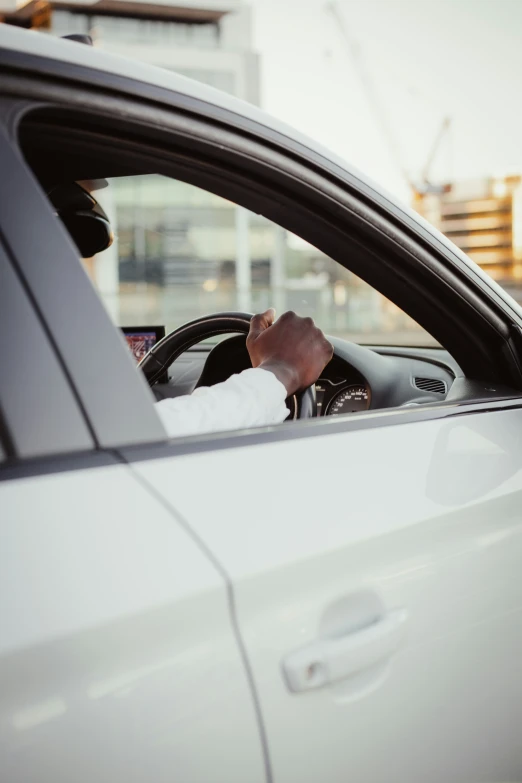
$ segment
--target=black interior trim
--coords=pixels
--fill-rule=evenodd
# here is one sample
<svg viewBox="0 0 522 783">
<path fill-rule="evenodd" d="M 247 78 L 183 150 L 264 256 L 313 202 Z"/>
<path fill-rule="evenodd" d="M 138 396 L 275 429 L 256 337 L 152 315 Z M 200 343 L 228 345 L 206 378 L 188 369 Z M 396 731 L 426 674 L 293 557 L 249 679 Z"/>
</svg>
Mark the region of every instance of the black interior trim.
<svg viewBox="0 0 522 783">
<path fill-rule="evenodd" d="M 379 345 L 359 343 L 359 345 L 383 356 L 388 357 L 402 358 L 409 360 L 419 360 L 440 368 L 449 373 L 454 377 L 461 376 L 463 371 L 458 364 L 443 347 L 420 346 L 416 347 L 406 346 Z M 187 356 L 194 355 L 201 353 L 208 354 L 212 349 L 214 344 L 197 344 L 189 348 L 186 353 Z M 429 372 L 429 368 L 425 371 Z"/>
<path fill-rule="evenodd" d="M 384 356 L 398 357 L 401 358 L 422 360 L 449 372 L 455 377 L 462 375 L 462 370 L 458 363 L 443 348 L 429 347 L 383 346 L 367 345 L 367 347 Z"/>
<path fill-rule="evenodd" d="M 7 461 L 16 457 L 16 449 L 9 429 L 7 426 L 5 416 L 1 406 L 0 407 L 0 447 Z"/>
</svg>

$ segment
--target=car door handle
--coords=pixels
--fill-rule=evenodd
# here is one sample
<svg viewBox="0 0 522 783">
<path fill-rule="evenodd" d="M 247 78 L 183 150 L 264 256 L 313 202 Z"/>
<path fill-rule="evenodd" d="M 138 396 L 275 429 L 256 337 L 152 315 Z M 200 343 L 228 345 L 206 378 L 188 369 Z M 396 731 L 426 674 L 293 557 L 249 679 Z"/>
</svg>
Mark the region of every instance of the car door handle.
<svg viewBox="0 0 522 783">
<path fill-rule="evenodd" d="M 403 635 L 407 614 L 405 610 L 399 609 L 390 612 L 380 619 L 366 627 L 339 637 L 331 637 L 320 639 L 287 655 L 283 661 L 283 670 L 288 687 L 293 692 L 315 689 L 344 680 L 379 663 L 389 660 L 398 648 Z"/>
</svg>

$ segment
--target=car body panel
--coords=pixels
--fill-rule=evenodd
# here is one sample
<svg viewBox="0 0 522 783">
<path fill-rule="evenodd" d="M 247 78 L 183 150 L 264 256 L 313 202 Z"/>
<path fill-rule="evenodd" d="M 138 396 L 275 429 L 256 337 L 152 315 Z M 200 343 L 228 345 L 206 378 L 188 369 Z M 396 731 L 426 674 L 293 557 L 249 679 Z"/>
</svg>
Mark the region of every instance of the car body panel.
<svg viewBox="0 0 522 783">
<path fill-rule="evenodd" d="M 134 461 L 133 468 L 180 512 L 232 578 L 239 625 L 250 660 L 262 708 L 274 778 L 281 783 L 355 780 L 365 783 L 455 780 L 464 781 L 513 779 L 522 767 L 519 727 L 522 720 L 522 681 L 516 674 L 522 653 L 522 585 L 519 574 L 522 551 L 522 491 L 521 408 L 335 434 L 160 460 Z M 405 632 L 395 656 L 384 657 L 380 664 L 328 686 L 300 693 L 289 692 L 282 669 L 287 656 L 324 638 L 346 634 L 399 610 L 406 612 Z M 195 496 L 191 488 L 197 483 L 206 489 Z"/>
<path fill-rule="evenodd" d="M 0 741 L 1 777 L 6 783 L 152 781 L 216 782 L 265 781 L 264 761 L 250 688 L 232 626 L 225 580 L 172 513 L 131 474 L 130 468 L 116 464 L 1 481 L 0 613 L 2 630 L 0 637 Z"/>
</svg>

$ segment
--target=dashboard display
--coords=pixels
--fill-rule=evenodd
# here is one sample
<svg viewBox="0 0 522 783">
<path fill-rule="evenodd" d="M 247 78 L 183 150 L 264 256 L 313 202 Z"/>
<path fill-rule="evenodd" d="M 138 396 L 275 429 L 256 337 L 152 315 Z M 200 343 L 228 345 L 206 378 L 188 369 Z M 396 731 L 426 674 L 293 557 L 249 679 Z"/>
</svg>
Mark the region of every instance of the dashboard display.
<svg viewBox="0 0 522 783">
<path fill-rule="evenodd" d="M 141 361 L 151 348 L 165 336 L 165 328 L 162 326 L 138 326 L 136 327 L 122 327 L 121 330 L 126 340 L 129 349 L 137 363 Z"/>
<path fill-rule="evenodd" d="M 156 343 L 156 336 L 154 332 L 132 332 L 130 333 L 124 334 L 129 348 L 136 361 L 139 362 Z"/>
<path fill-rule="evenodd" d="M 137 326 L 135 327 L 122 327 L 121 330 L 125 338 L 128 347 L 137 364 L 143 359 L 146 355 L 159 341 L 165 337 L 165 326 Z M 160 383 L 168 383 L 168 374 L 165 373 L 156 381 Z"/>
<path fill-rule="evenodd" d="M 363 411 L 366 411 L 369 407 L 370 402 L 368 388 L 362 384 L 357 384 L 345 388 L 338 392 L 329 404 L 326 413 L 329 415 L 340 415 Z"/>
</svg>

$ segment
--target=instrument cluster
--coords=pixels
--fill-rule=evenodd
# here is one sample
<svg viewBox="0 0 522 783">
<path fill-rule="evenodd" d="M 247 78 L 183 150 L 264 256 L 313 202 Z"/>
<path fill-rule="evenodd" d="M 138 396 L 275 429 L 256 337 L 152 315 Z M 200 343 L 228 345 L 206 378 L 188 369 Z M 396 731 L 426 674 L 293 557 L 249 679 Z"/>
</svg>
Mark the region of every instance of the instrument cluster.
<svg viewBox="0 0 522 783">
<path fill-rule="evenodd" d="M 332 416 L 364 411 L 369 409 L 371 402 L 371 391 L 364 378 L 335 356 L 325 369 L 322 376 L 316 383 L 317 416 L 333 415 Z"/>
<path fill-rule="evenodd" d="M 337 386 L 327 379 L 319 379 L 316 384 L 317 406 L 317 415 L 343 415 L 349 413 L 364 411 L 368 409 L 370 405 L 370 392 L 368 387 L 364 384 L 359 383 L 346 385 L 344 381 Z"/>
</svg>

